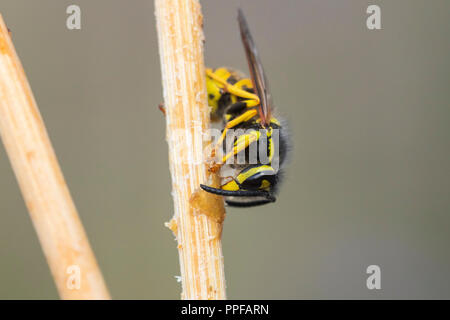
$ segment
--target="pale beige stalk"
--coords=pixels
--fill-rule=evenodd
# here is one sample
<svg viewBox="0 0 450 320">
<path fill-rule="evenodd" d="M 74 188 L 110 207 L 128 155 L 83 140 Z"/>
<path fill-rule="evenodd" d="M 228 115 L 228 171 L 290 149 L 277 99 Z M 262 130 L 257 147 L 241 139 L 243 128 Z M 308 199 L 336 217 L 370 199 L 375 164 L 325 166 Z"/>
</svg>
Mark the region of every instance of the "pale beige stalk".
<svg viewBox="0 0 450 320">
<path fill-rule="evenodd" d="M 173 218 L 167 225 L 174 233 L 178 241 L 178 246 L 182 285 L 182 299 L 226 299 L 226 294 L 221 239 L 222 224 L 225 213 L 222 198 L 198 190 L 200 183 L 218 184 L 217 176 L 210 176 L 203 160 L 203 144 L 198 134 L 205 133 L 209 129 L 210 121 L 206 95 L 205 72 L 203 52 L 203 37 L 201 8 L 198 0 L 155 0 L 155 4 L 164 95 L 167 129 L 166 135 L 169 148 L 169 156 L 175 213 Z"/>
<path fill-rule="evenodd" d="M 4 22 L 0 14 L 0 134 L 16 176 L 25 201 L 61 298 L 66 299 L 109 299 L 109 294 L 66 184 L 37 106 L 23 69 L 15 50 Z"/>
</svg>

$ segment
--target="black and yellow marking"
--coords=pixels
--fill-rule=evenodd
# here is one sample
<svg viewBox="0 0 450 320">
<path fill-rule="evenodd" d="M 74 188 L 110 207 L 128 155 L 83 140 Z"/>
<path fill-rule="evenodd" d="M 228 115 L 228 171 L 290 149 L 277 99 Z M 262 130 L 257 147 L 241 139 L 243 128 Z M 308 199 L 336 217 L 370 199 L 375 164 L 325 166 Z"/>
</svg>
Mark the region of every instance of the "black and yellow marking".
<svg viewBox="0 0 450 320">
<path fill-rule="evenodd" d="M 282 129 L 280 121 L 271 115 L 272 102 L 268 91 L 266 78 L 255 46 L 243 13 L 239 10 L 238 20 L 242 39 L 250 69 L 251 78 L 245 78 L 235 71 L 228 68 L 206 69 L 206 81 L 208 101 L 211 111 L 212 120 L 223 119 L 223 131 L 213 150 L 212 156 L 216 155 L 218 149 L 222 148 L 228 132 L 232 129 L 249 129 L 243 134 L 235 138 L 233 148 L 219 159 L 220 160 L 211 167 L 211 171 L 216 171 L 226 164 L 227 160 L 236 156 L 242 152 L 248 152 L 250 144 L 257 143 L 258 156 L 263 145 L 268 155 L 269 163 L 244 164 L 235 177 L 225 183 L 219 188 L 201 185 L 205 191 L 224 196 L 228 204 L 235 206 L 253 206 L 276 201 L 273 195 L 279 176 L 271 165 L 274 157 L 275 143 L 272 137 L 273 129 Z M 263 135 L 267 138 L 267 144 L 260 144 L 260 140 Z M 284 145 L 283 140 L 279 143 Z"/>
</svg>

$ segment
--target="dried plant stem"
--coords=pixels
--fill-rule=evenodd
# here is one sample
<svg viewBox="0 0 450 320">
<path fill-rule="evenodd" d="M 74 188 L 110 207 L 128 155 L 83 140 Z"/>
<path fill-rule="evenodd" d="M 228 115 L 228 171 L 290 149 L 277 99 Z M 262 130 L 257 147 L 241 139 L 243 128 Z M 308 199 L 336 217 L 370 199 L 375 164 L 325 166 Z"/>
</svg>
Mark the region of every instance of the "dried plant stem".
<svg viewBox="0 0 450 320">
<path fill-rule="evenodd" d="M 109 299 L 109 295 L 102 276 L 62 174 L 22 66 L 16 53 L 4 22 L 0 14 L 0 134 L 9 157 L 42 247 L 62 299 Z"/>
<path fill-rule="evenodd" d="M 155 0 L 156 15 L 165 103 L 170 166 L 175 212 L 173 219 L 167 224 L 177 237 L 183 290 L 182 299 L 226 299 L 221 237 L 222 225 L 225 213 L 222 198 L 198 190 L 200 185 L 208 179 L 212 183 L 217 183 L 217 176 L 210 176 L 203 161 L 204 146 L 201 140 L 201 134 L 207 132 L 210 124 L 209 113 L 206 96 L 205 71 L 203 53 L 203 37 L 201 8 L 198 0 Z"/>
</svg>

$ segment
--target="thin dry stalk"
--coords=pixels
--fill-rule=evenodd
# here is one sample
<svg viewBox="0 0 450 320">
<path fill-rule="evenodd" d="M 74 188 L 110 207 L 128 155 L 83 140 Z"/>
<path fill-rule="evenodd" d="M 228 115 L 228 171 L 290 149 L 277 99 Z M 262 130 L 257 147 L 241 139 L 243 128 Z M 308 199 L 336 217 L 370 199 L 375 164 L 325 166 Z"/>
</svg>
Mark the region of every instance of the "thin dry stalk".
<svg viewBox="0 0 450 320">
<path fill-rule="evenodd" d="M 109 299 L 109 294 L 64 179 L 27 79 L 3 20 L 0 14 L 0 134 L 9 157 L 32 220 L 61 298 L 66 299 Z"/>
<path fill-rule="evenodd" d="M 197 0 L 155 0 L 155 4 L 164 95 L 164 100 L 166 112 L 167 136 L 175 213 L 173 218 L 167 225 L 174 233 L 177 238 L 183 291 L 181 295 L 183 299 L 226 299 L 225 282 L 221 238 L 222 225 L 225 213 L 222 198 L 199 190 L 200 183 L 218 183 L 216 176 L 210 176 L 203 160 L 204 144 L 198 140 L 199 134 L 207 132 L 210 126 L 209 109 L 206 96 L 205 71 L 203 53 L 203 38 L 201 6 Z"/>
</svg>

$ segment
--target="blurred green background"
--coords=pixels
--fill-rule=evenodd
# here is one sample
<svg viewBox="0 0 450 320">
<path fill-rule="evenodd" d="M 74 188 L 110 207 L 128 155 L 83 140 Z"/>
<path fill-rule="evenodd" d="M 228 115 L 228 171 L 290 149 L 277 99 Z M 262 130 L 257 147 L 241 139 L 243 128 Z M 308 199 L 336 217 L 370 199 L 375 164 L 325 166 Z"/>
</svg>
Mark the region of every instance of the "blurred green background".
<svg viewBox="0 0 450 320">
<path fill-rule="evenodd" d="M 285 183 L 276 204 L 254 209 L 228 209 L 223 238 L 228 297 L 233 299 L 372 298 L 450 298 L 450 176 L 449 41 L 450 1 L 362 1 L 358 0 L 296 1 L 213 1 L 203 1 L 206 59 L 208 67 L 229 66 L 248 71 L 237 28 L 236 9 L 240 5 L 245 11 L 266 69 L 278 110 L 289 120 L 294 147 Z M 119 1 L 1 0 L 0 11 L 13 33 L 13 40 L 29 79 L 65 176 L 112 296 L 123 299 L 179 299 L 180 293 L 178 256 L 173 234 L 163 226 L 173 213 L 164 119 L 157 106 L 162 100 L 162 93 L 153 4 L 151 0 Z M 52 299 L 58 296 L 4 149 L 0 146 L 0 298 Z M 78 3 L 82 12 L 82 29 L 74 32 L 66 28 L 66 7 Z M 371 31 L 366 28 L 366 9 L 370 3 L 381 7 L 382 30 Z M 366 286 L 366 267 L 373 264 L 381 266 L 381 290 L 368 290 Z"/>
</svg>

